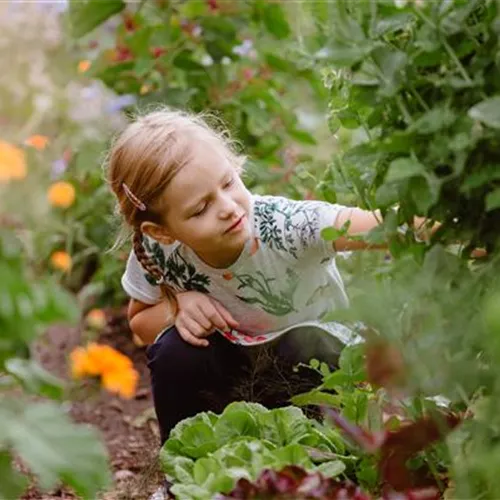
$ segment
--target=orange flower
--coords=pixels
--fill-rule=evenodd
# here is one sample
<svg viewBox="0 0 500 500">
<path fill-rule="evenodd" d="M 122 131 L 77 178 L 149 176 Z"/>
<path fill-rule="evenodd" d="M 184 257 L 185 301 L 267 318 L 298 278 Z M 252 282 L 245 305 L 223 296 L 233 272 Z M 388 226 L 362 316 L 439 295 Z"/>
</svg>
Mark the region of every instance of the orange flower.
<svg viewBox="0 0 500 500">
<path fill-rule="evenodd" d="M 91 357 L 88 353 L 85 348 L 81 347 L 77 347 L 70 353 L 71 367 L 72 374 L 74 378 L 82 378 L 86 376 L 96 376 L 100 374 L 99 366 L 96 359 Z"/>
<path fill-rule="evenodd" d="M 83 73 L 87 72 L 90 68 L 91 66 L 91 62 L 88 60 L 83 60 L 78 63 L 78 71 L 79 73 Z"/>
<path fill-rule="evenodd" d="M 107 323 L 105 314 L 102 309 L 93 309 L 86 315 L 87 322 L 90 327 L 97 330 L 101 330 Z"/>
<path fill-rule="evenodd" d="M 55 183 L 51 185 L 48 191 L 48 199 L 51 204 L 52 205 L 57 207 L 66 208 L 73 204 L 76 195 L 74 186 L 69 183 L 64 181 L 60 181 Z"/>
<path fill-rule="evenodd" d="M 115 393 L 125 398 L 130 398 L 134 395 L 139 377 L 138 373 L 133 367 L 132 361 L 126 356 L 109 346 L 91 343 L 86 348 L 80 347 L 76 348 L 70 355 L 71 365 L 71 370 L 74 378 L 82 378 L 86 376 L 100 376 L 103 387 L 110 392 Z"/>
<path fill-rule="evenodd" d="M 120 371 L 103 373 L 102 378 L 102 384 L 104 388 L 110 392 L 118 394 L 124 398 L 129 399 L 133 397 L 136 390 L 138 379 L 138 373 L 133 369 Z"/>
<path fill-rule="evenodd" d="M 49 138 L 47 136 L 39 135 L 33 135 L 31 136 L 25 140 L 24 144 L 28 146 L 34 147 L 36 149 L 40 151 L 45 149 L 49 142 Z"/>
<path fill-rule="evenodd" d="M 67 252 L 63 251 L 57 251 L 52 254 L 51 258 L 51 262 L 54 267 L 61 270 L 65 272 L 69 271 L 72 265 L 72 261 L 71 257 Z"/>
<path fill-rule="evenodd" d="M 21 179 L 25 177 L 27 173 L 26 164 L 26 160 L 24 152 L 20 149 L 7 142 L 0 140 L 0 183 L 5 183 L 13 179 Z"/>
</svg>

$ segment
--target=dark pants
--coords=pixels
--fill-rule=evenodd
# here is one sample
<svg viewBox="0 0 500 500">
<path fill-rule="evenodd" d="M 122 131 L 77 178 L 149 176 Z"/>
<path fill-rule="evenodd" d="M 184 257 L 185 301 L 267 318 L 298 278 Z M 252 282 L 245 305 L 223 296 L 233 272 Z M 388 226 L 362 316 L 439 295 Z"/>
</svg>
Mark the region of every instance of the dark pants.
<svg viewBox="0 0 500 500">
<path fill-rule="evenodd" d="M 159 423 L 162 443 L 167 439 L 170 431 L 179 421 L 203 411 L 221 412 L 228 403 L 238 400 L 255 401 L 270 407 L 285 406 L 291 396 L 311 389 L 321 383 L 321 378 L 317 372 L 304 368 L 294 369 L 299 362 L 307 363 L 313 357 L 326 362 L 331 366 L 336 365 L 340 347 L 329 341 L 319 329 L 297 328 L 284 335 L 274 342 L 260 346 L 246 347 L 233 344 L 218 333 L 210 335 L 208 347 L 195 347 L 183 340 L 175 327 L 170 327 L 156 342 L 147 349 L 148 366 L 150 370 L 155 409 Z"/>
</svg>

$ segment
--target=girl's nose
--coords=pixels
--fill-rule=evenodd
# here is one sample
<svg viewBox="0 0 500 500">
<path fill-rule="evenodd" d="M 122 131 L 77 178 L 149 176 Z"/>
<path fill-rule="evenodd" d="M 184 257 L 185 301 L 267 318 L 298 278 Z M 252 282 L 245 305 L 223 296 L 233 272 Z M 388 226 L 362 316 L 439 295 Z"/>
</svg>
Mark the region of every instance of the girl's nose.
<svg viewBox="0 0 500 500">
<path fill-rule="evenodd" d="M 237 210 L 238 205 L 235 200 L 234 200 L 229 196 L 221 196 L 220 207 L 219 213 L 221 218 L 229 218 L 234 215 Z"/>
</svg>

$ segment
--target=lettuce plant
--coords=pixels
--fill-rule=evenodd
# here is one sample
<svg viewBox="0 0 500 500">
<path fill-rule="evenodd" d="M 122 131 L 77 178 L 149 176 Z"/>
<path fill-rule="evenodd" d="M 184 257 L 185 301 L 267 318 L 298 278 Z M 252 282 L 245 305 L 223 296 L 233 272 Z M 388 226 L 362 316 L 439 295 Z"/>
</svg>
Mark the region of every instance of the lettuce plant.
<svg viewBox="0 0 500 500">
<path fill-rule="evenodd" d="M 180 422 L 172 431 L 160 454 L 162 468 L 169 480 L 173 482 L 172 493 L 178 498 L 188 500 L 212 498 L 215 493 L 228 493 L 239 479 L 255 480 L 264 469 L 279 470 L 289 465 L 301 466 L 308 472 L 321 472 L 332 478 L 342 473 L 346 466 L 343 461 L 345 446 L 338 432 L 329 426 L 308 418 L 298 407 L 288 407 L 269 410 L 256 403 L 235 402 L 229 405 L 220 416 L 207 411 Z"/>
</svg>

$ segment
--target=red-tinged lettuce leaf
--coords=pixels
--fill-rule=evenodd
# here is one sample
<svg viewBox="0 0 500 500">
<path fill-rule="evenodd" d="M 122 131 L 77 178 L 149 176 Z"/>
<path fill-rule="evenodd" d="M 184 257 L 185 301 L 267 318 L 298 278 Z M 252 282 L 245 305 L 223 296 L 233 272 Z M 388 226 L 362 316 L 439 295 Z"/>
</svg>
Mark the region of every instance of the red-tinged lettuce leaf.
<svg viewBox="0 0 500 500">
<path fill-rule="evenodd" d="M 366 430 L 354 424 L 340 415 L 340 413 L 335 410 L 328 408 L 323 409 L 325 415 L 338 427 L 339 427 L 348 438 L 368 453 L 372 453 L 377 451 L 385 440 L 385 432 L 373 433 Z"/>
<path fill-rule="evenodd" d="M 264 470 L 254 483 L 244 479 L 240 479 L 233 491 L 226 495 L 218 495 L 218 500 L 231 499 L 241 499 L 250 500 L 254 499 L 265 500 L 281 499 L 308 500 L 318 499 L 325 500 L 370 500 L 370 496 L 362 492 L 359 487 L 350 482 L 341 482 L 324 476 L 319 473 L 308 473 L 302 468 L 295 466 L 289 466 L 280 471 Z"/>
<path fill-rule="evenodd" d="M 380 448 L 379 470 L 383 481 L 397 491 L 403 491 L 416 486 L 416 480 L 414 475 L 406 466 L 407 460 L 415 454 L 441 439 L 459 424 L 460 420 L 458 416 L 451 414 L 426 417 L 407 425 L 403 425 L 400 429 L 386 433 L 386 437 Z"/>
<path fill-rule="evenodd" d="M 378 338 L 368 340 L 365 346 L 365 359 L 367 379 L 373 385 L 390 389 L 400 389 L 406 387 L 407 381 L 408 371 L 401 353 L 395 346 L 383 339 Z"/>
<path fill-rule="evenodd" d="M 374 434 L 353 424 L 345 419 L 336 411 L 330 408 L 323 408 L 324 414 L 340 428 L 346 436 L 363 448 L 367 453 L 379 453 L 380 457 L 378 464 L 381 479 L 384 485 L 391 491 L 403 492 L 408 496 L 397 498 L 420 499 L 429 499 L 436 498 L 434 489 L 428 484 L 422 489 L 413 489 L 419 486 L 416 475 L 407 468 L 407 461 L 415 454 L 441 439 L 460 423 L 460 417 L 450 413 L 427 416 L 415 422 L 405 424 L 395 431 L 388 431 Z"/>
</svg>

